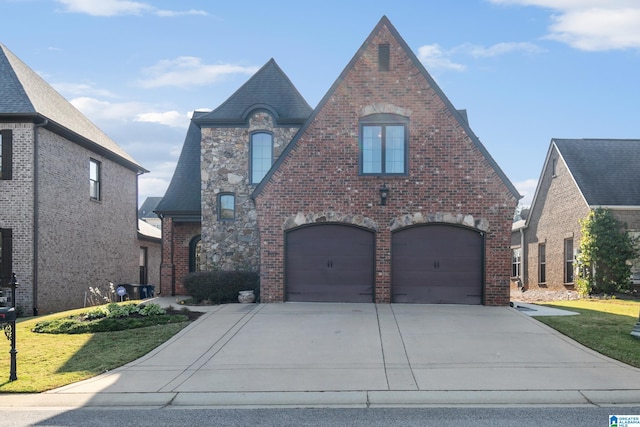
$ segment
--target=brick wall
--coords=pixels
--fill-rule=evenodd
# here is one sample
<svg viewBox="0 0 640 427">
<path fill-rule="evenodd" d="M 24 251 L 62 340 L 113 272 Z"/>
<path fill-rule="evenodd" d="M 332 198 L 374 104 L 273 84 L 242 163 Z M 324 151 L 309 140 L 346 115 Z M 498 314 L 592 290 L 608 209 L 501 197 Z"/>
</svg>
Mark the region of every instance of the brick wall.
<svg viewBox="0 0 640 427">
<path fill-rule="evenodd" d="M 189 266 L 190 244 L 194 238 L 200 235 L 200 228 L 201 226 L 199 222 L 174 222 L 171 217 L 166 217 L 162 219 L 162 230 L 163 236 L 162 245 L 162 262 L 160 268 L 160 288 L 155 290 L 164 296 L 175 295 L 186 295 L 187 293 L 184 287 L 184 278 L 189 272 Z"/>
<path fill-rule="evenodd" d="M 23 308 L 26 314 L 32 314 L 33 302 L 33 222 L 34 215 L 33 200 L 33 123 L 1 123 L 0 129 L 12 129 L 13 144 L 13 171 L 12 180 L 0 180 L 0 205 L 2 209 L 0 215 L 0 228 L 12 228 L 12 252 L 13 269 L 20 284 L 16 291 L 16 299 L 17 305 Z"/>
<path fill-rule="evenodd" d="M 473 218 L 486 227 L 485 305 L 506 305 L 509 299 L 510 251 L 510 229 L 516 200 L 457 121 L 389 31 L 384 27 L 365 49 L 302 135 L 281 166 L 273 175 L 256 200 L 261 237 L 261 299 L 272 302 L 284 300 L 284 224 L 287 218 L 321 212 L 334 212 L 349 216 L 365 216 L 378 226 L 376 237 L 376 303 L 390 302 L 390 258 L 391 225 L 394 220 L 407 214 L 419 213 L 424 218 L 444 213 L 453 218 Z M 374 112 L 400 114 L 409 118 L 409 176 L 360 176 L 358 160 L 358 123 L 361 118 Z M 389 42 L 391 54 L 391 71 L 378 72 L 377 45 Z M 380 206 L 379 188 L 384 182 L 390 189 L 387 206 Z"/>
<path fill-rule="evenodd" d="M 39 142 L 39 207 L 38 302 L 40 313 L 44 313 L 83 306 L 85 293 L 90 286 L 106 289 L 110 283 L 137 283 L 139 279 L 139 248 L 137 236 L 136 191 L 137 174 L 102 156 L 98 155 L 51 132 L 41 128 Z M 101 201 L 91 200 L 89 194 L 89 164 L 90 158 L 101 162 Z"/>
<path fill-rule="evenodd" d="M 581 236 L 579 220 L 586 217 L 589 213 L 589 209 L 568 170 L 555 148 L 552 147 L 546 167 L 542 175 L 535 204 L 532 208 L 528 227 L 525 232 L 526 267 L 523 271 L 524 276 L 523 281 L 528 289 L 539 289 L 562 290 L 573 287 L 573 283 L 565 283 L 565 239 L 573 239 L 573 249 L 578 249 Z M 539 283 L 539 248 L 540 244 L 545 244 L 546 266 L 546 283 Z M 553 175 L 552 164 L 556 160 L 556 176 Z"/>
</svg>

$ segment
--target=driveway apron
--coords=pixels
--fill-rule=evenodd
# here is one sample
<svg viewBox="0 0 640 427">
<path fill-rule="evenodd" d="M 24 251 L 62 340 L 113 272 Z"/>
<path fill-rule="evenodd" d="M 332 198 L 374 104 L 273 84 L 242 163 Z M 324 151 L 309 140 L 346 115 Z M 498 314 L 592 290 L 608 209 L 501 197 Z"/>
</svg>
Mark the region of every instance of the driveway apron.
<svg viewBox="0 0 640 427">
<path fill-rule="evenodd" d="M 629 391 L 636 400 L 640 370 L 605 357 L 582 346 L 512 308 L 450 305 L 295 303 L 279 304 L 234 304 L 214 307 L 170 340 L 144 357 L 108 373 L 49 392 L 89 394 L 157 393 L 177 396 L 192 393 L 337 392 L 367 392 L 372 399 L 379 392 L 392 392 L 399 396 L 412 392 L 525 392 L 572 391 L 586 397 L 588 393 Z"/>
</svg>

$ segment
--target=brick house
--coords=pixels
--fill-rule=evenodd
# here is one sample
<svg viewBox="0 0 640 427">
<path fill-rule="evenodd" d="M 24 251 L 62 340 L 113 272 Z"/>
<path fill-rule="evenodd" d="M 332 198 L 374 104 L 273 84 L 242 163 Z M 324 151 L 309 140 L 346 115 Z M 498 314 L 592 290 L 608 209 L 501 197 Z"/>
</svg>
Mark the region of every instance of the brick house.
<svg viewBox="0 0 640 427">
<path fill-rule="evenodd" d="M 147 171 L 134 160 L 17 57 L 0 43 L 0 125 L 2 166 L 0 184 L 0 229 L 2 245 L 0 251 L 2 288 L 6 289 L 11 273 L 15 272 L 20 284 L 17 290 L 16 304 L 28 314 L 45 313 L 83 306 L 85 294 L 90 286 L 105 289 L 109 283 L 136 283 L 140 276 L 140 248 L 156 243 L 145 240 L 146 233 L 137 233 L 137 176 Z"/>
<path fill-rule="evenodd" d="M 636 166 L 640 158 L 640 140 L 598 139 L 552 139 L 550 144 L 531 207 L 526 219 L 514 224 L 512 238 L 512 282 L 519 278 L 525 289 L 569 290 L 574 288 L 575 266 L 574 260 L 578 252 L 581 238 L 580 220 L 586 218 L 590 210 L 600 207 L 609 209 L 617 220 L 626 226 L 627 232 L 637 236 L 640 232 L 640 171 Z M 635 282 L 640 278 L 640 269 L 637 264 L 633 269 Z"/>
<path fill-rule="evenodd" d="M 189 232 L 176 236 L 176 216 L 168 217 L 169 208 L 158 209 L 163 219 L 163 258 L 162 291 L 181 292 L 181 280 L 189 270 L 177 262 L 176 248 L 180 248 L 182 260 L 200 258 L 205 267 L 246 268 L 260 270 L 262 302 L 303 301 L 452 303 L 502 305 L 509 303 L 509 247 L 512 218 L 519 194 L 469 127 L 465 113 L 455 109 L 387 18 L 383 17 L 315 109 L 311 110 L 272 60 L 214 112 L 194 116 L 172 184 L 190 174 L 195 181 L 169 189 L 164 198 L 185 197 L 185 188 L 191 188 Z M 180 164 L 191 153 L 191 168 Z M 202 152 L 196 178 L 196 152 Z M 278 85 L 265 84 L 277 77 Z M 200 233 L 200 245 L 192 244 Z M 202 132 L 198 141 L 196 127 Z"/>
</svg>

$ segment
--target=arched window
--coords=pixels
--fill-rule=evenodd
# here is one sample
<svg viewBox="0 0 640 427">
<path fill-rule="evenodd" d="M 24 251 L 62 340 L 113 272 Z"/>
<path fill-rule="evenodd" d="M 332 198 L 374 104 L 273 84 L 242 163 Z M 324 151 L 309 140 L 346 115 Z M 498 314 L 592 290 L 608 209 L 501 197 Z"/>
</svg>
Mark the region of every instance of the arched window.
<svg viewBox="0 0 640 427">
<path fill-rule="evenodd" d="M 218 221 L 234 221 L 236 212 L 235 205 L 235 194 L 231 193 L 220 193 L 217 197 L 217 215 Z"/>
<path fill-rule="evenodd" d="M 251 134 L 250 147 L 250 184 L 259 184 L 272 166 L 273 160 L 273 138 L 272 134 L 265 132 L 258 132 Z"/>
<path fill-rule="evenodd" d="M 197 235 L 190 240 L 189 247 L 189 272 L 196 272 L 201 271 L 202 267 L 205 265 L 204 260 L 204 254 L 202 250 L 201 236 Z"/>
</svg>

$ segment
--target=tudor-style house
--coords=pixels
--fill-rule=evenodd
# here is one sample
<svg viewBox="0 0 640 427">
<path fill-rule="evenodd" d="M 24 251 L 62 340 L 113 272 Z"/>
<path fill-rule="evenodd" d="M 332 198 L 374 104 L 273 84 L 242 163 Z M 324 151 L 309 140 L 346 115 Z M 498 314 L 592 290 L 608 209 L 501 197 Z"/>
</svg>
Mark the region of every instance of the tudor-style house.
<svg viewBox="0 0 640 427">
<path fill-rule="evenodd" d="M 575 260 L 580 247 L 581 229 L 579 221 L 586 218 L 592 209 L 607 208 L 634 238 L 640 235 L 640 169 L 636 166 L 640 160 L 640 140 L 602 139 L 561 139 L 555 138 L 551 141 L 527 219 L 514 223 L 512 239 L 512 274 L 514 286 L 518 283 L 528 289 L 573 290 L 577 264 Z M 635 260 L 633 282 L 640 280 L 640 264 Z"/>
<path fill-rule="evenodd" d="M 142 249 L 150 244 L 160 245 L 143 232 L 139 233 L 137 225 L 137 176 L 147 171 L 9 50 L 0 43 L 0 124 L 2 167 L 0 173 L 1 286 L 6 296 L 11 274 L 15 273 L 18 280 L 16 303 L 27 314 L 41 314 L 83 306 L 89 287 L 107 288 L 110 283 L 137 283 L 140 278 Z"/>
<path fill-rule="evenodd" d="M 183 279 L 189 271 L 212 268 L 259 270 L 262 301 L 408 302 L 507 305 L 509 300 L 511 222 L 519 194 L 469 126 L 465 112 L 456 110 L 387 18 L 383 17 L 315 109 L 311 109 L 272 59 L 223 104 L 211 112 L 194 114 L 171 185 L 156 210 L 163 222 L 163 253 L 161 281 L 162 294 L 184 294 Z"/>
</svg>

